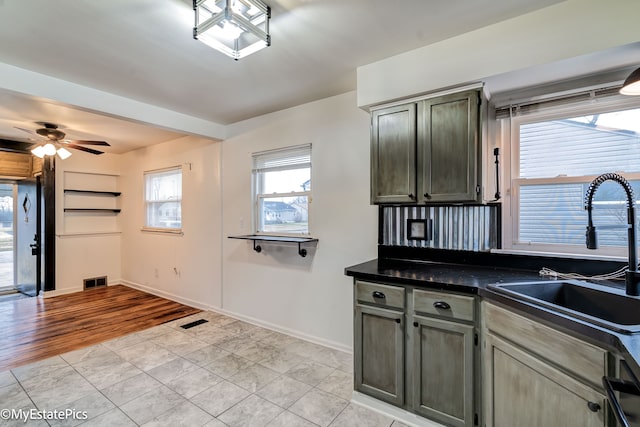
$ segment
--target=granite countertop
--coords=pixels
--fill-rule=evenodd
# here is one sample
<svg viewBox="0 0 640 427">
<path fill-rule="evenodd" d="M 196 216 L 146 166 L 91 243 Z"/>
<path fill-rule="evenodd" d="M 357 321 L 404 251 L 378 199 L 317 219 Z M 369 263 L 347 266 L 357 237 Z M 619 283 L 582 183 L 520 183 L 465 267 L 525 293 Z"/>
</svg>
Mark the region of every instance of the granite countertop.
<svg viewBox="0 0 640 427">
<path fill-rule="evenodd" d="M 388 282 L 478 295 L 486 299 L 510 308 L 549 325 L 568 332 L 606 348 L 616 351 L 625 359 L 636 376 L 640 379 L 640 334 L 629 335 L 617 333 L 564 314 L 493 291 L 487 285 L 502 283 L 541 281 L 553 280 L 541 276 L 535 271 L 422 261 L 387 259 L 375 259 L 345 268 L 345 274 L 358 279 Z"/>
<path fill-rule="evenodd" d="M 382 259 L 375 259 L 370 261 L 345 268 L 346 275 L 362 279 L 377 280 L 391 280 L 395 282 L 409 285 L 476 294 L 488 285 L 498 283 L 507 283 L 519 281 L 537 281 L 548 280 L 539 276 L 538 272 L 512 269 L 473 266 L 469 265 L 440 263 L 435 262 Z"/>
</svg>

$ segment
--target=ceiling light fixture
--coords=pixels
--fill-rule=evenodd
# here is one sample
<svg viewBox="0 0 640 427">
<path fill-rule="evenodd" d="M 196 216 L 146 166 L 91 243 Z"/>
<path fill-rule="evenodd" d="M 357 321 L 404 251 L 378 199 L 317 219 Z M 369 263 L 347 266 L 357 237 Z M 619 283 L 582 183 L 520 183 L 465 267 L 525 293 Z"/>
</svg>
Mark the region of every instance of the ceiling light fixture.
<svg viewBox="0 0 640 427">
<path fill-rule="evenodd" d="M 59 147 L 57 151 L 57 155 L 63 160 L 64 160 L 71 156 L 72 154 L 71 152 L 63 147 Z"/>
<path fill-rule="evenodd" d="M 198 40 L 236 60 L 247 56 L 270 45 L 269 22 L 271 15 L 270 7 L 260 0 L 193 0 L 193 7 L 195 14 L 195 25 L 193 31 L 193 37 Z"/>
<path fill-rule="evenodd" d="M 39 158 L 43 158 L 46 156 L 54 156 L 57 154 L 62 160 L 66 159 L 72 155 L 70 151 L 63 147 L 58 147 L 56 143 L 49 142 L 37 146 L 31 150 L 32 154 Z"/>
<path fill-rule="evenodd" d="M 619 92 L 624 95 L 640 95 L 640 67 L 630 74 L 624 82 L 622 87 Z"/>
</svg>

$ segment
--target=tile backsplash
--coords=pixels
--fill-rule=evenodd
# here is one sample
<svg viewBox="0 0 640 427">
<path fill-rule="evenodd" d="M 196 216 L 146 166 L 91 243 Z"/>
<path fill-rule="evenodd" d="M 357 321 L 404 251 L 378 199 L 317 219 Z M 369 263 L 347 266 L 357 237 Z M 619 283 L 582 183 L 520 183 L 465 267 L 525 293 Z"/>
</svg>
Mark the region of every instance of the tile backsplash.
<svg viewBox="0 0 640 427">
<path fill-rule="evenodd" d="M 485 251 L 498 247 L 499 205 L 464 205 L 461 206 L 382 206 L 382 244 L 386 246 L 398 246 L 428 248 L 474 251 L 478 252 Z M 426 220 L 432 227 L 429 240 L 416 240 L 408 239 L 407 232 L 407 219 Z"/>
</svg>

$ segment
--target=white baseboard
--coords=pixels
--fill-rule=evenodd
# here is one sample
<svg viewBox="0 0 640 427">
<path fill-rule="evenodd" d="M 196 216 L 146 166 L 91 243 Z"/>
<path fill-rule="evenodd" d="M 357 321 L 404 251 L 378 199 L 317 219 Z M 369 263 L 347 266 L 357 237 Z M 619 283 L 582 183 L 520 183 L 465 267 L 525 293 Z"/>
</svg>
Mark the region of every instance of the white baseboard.
<svg viewBox="0 0 640 427">
<path fill-rule="evenodd" d="M 296 330 L 284 327 L 257 319 L 252 317 L 219 308 L 212 309 L 212 310 L 240 320 L 278 332 L 297 338 L 347 353 L 352 354 L 352 348 L 337 342 L 306 334 Z"/>
<path fill-rule="evenodd" d="M 82 286 L 70 286 L 56 289 L 51 291 L 42 291 L 41 295 L 45 298 L 68 294 L 77 292 L 81 292 L 85 290 Z M 119 280 L 110 280 L 107 284 L 107 286 L 122 284 L 123 281 L 118 279 Z"/>
<path fill-rule="evenodd" d="M 284 327 L 255 318 L 216 307 L 171 293 L 163 291 L 144 285 L 126 280 L 121 280 L 119 283 L 151 294 L 159 296 L 193 307 L 222 314 L 277 332 L 327 347 L 348 353 L 352 353 L 352 348 L 336 342 L 318 337 L 306 334 L 296 330 Z"/>
<path fill-rule="evenodd" d="M 351 402 L 371 410 L 398 420 L 407 425 L 413 427 L 447 427 L 443 425 L 392 405 L 364 394 L 353 390 Z"/>
<path fill-rule="evenodd" d="M 82 287 L 78 289 L 79 288 L 72 287 L 74 288 L 67 288 L 57 289 L 50 291 L 42 291 L 41 294 L 42 297 L 45 298 L 53 297 L 67 294 L 79 292 L 83 291 Z"/>
<path fill-rule="evenodd" d="M 126 280 L 120 280 L 119 284 L 120 284 L 136 289 L 180 303 L 186 305 L 203 310 L 211 310 L 215 311 L 212 307 L 208 305 L 198 301 L 187 298 L 182 297 L 178 295 L 168 292 L 156 289 L 152 287 L 134 282 Z"/>
</svg>

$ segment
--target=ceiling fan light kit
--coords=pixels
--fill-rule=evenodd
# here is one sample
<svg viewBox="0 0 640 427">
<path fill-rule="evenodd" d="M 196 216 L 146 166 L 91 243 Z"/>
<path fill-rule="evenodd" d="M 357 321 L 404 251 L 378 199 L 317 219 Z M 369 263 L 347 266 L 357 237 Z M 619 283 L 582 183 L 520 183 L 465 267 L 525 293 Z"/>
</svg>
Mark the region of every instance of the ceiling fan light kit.
<svg viewBox="0 0 640 427">
<path fill-rule="evenodd" d="M 63 160 L 73 155 L 66 147 L 75 149 L 98 155 L 104 152 L 83 146 L 84 145 L 89 145 L 110 146 L 110 144 L 104 141 L 82 140 L 73 140 L 65 139 L 66 134 L 58 129 L 58 125 L 45 122 L 38 122 L 37 124 L 44 126 L 34 131 L 18 127 L 19 130 L 35 135 L 46 138 L 42 143 L 31 149 L 32 154 L 40 158 L 47 156 L 55 156 L 56 154 Z"/>
<path fill-rule="evenodd" d="M 48 142 L 43 145 L 39 145 L 32 149 L 31 151 L 36 157 L 43 158 L 46 156 L 53 156 L 57 154 L 63 160 L 71 156 L 72 153 L 63 147 L 56 147 L 55 143 Z"/>
<path fill-rule="evenodd" d="M 195 25 L 193 29 L 193 37 L 198 40 L 236 60 L 245 57 L 270 45 L 269 22 L 271 15 L 270 7 L 260 0 L 193 0 L 193 7 L 195 14 Z"/>
</svg>

